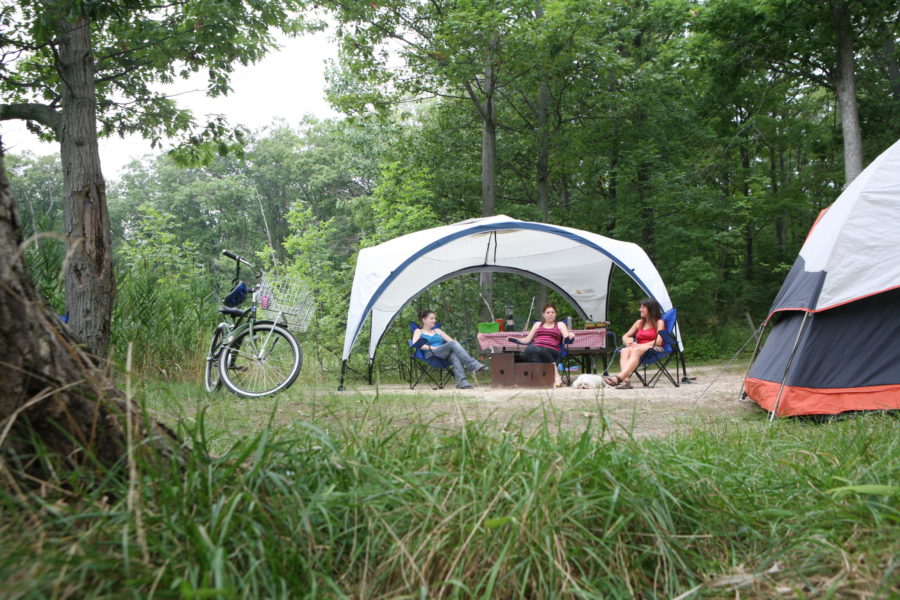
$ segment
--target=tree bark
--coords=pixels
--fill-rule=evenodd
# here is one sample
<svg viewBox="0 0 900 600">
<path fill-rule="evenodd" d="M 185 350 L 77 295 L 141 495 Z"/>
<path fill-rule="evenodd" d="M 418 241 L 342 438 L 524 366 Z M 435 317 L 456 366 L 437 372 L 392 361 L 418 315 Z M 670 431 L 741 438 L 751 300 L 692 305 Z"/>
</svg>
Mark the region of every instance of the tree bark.
<svg viewBox="0 0 900 600">
<path fill-rule="evenodd" d="M 746 210 L 746 220 L 743 227 L 744 247 L 744 262 L 745 278 L 747 282 L 752 281 L 754 268 L 754 234 L 752 218 L 752 212 L 748 207 Z M 741 169 L 741 191 L 745 201 L 749 205 L 751 201 L 750 179 L 751 175 L 751 153 L 746 143 L 740 143 Z"/>
<path fill-rule="evenodd" d="M 549 220 L 549 123 L 550 90 L 546 73 L 541 72 L 535 111 L 537 151 L 535 168 L 536 186 L 536 201 L 538 209 L 544 221 Z M 535 20 L 541 20 L 545 14 L 541 2 L 537 2 L 535 10 Z"/>
<path fill-rule="evenodd" d="M 900 66 L 895 58 L 895 42 L 891 30 L 882 22 L 880 28 L 883 39 L 881 57 L 885 67 L 892 92 L 895 101 L 900 102 Z"/>
<path fill-rule="evenodd" d="M 550 91 L 546 79 L 542 78 L 539 86 L 536 111 L 537 137 L 537 154 L 535 167 L 536 183 L 536 202 L 539 211 L 545 221 L 549 220 L 549 136 L 548 117 L 550 98 Z"/>
<path fill-rule="evenodd" d="M 496 135 L 495 106 L 493 94 L 493 66 L 489 63 L 485 68 L 486 88 L 488 92 L 485 97 L 483 114 L 482 167 L 482 217 L 492 216 L 495 212 L 496 184 Z"/>
<path fill-rule="evenodd" d="M 0 365 L 3 375 L 0 380 L 0 470 L 7 479 L 19 468 L 33 476 L 44 476 L 42 460 L 35 460 L 37 439 L 41 452 L 60 457 L 72 469 L 97 464 L 112 466 L 121 460 L 126 444 L 126 401 L 90 355 L 83 351 L 34 287 L 23 262 L 21 252 L 22 234 L 0 154 Z M 174 436 L 162 426 L 147 422 L 134 430 L 155 436 L 148 445 L 172 451 Z M 131 411 L 131 415 L 140 415 L 140 411 Z"/>
<path fill-rule="evenodd" d="M 837 35 L 837 62 L 835 88 L 841 115 L 844 153 L 845 179 L 845 186 L 850 184 L 862 170 L 863 159 L 861 126 L 859 119 L 854 70 L 855 70 L 852 43 L 852 32 L 849 8 L 846 0 L 832 0 L 832 16 Z"/>
<path fill-rule="evenodd" d="M 495 46 L 499 39 L 499 35 L 495 34 L 490 45 L 485 51 L 484 83 L 484 101 L 482 105 L 478 100 L 470 86 L 469 90 L 471 99 L 475 102 L 482 118 L 483 137 L 482 144 L 482 217 L 493 216 L 495 212 L 496 184 L 496 127 L 494 94 L 496 87 L 496 73 L 494 65 Z M 492 305 L 493 299 L 493 273 L 483 271 L 480 275 L 480 286 L 487 303 Z M 485 312 L 486 318 L 490 315 Z"/>
<path fill-rule="evenodd" d="M 60 140 L 64 182 L 64 230 L 68 240 L 68 256 L 64 277 L 69 324 L 77 338 L 85 342 L 89 350 L 98 356 L 106 356 L 110 333 L 110 324 L 115 288 L 111 256 L 111 237 L 104 179 L 101 171 L 96 126 L 96 99 L 93 61 L 89 21 L 83 17 L 73 22 L 60 22 L 59 62 L 61 79 L 62 120 L 60 126 Z"/>
</svg>

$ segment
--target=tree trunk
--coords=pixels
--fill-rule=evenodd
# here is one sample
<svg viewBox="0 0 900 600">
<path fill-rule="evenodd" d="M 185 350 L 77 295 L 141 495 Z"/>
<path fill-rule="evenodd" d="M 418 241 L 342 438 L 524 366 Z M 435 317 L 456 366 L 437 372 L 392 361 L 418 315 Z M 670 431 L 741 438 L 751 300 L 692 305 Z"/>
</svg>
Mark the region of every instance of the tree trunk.
<svg viewBox="0 0 900 600">
<path fill-rule="evenodd" d="M 832 15 L 837 34 L 837 62 L 835 88 L 841 116 L 843 139 L 845 171 L 845 186 L 850 184 L 862 170 L 863 159 L 861 127 L 859 119 L 854 70 L 854 61 L 852 45 L 852 33 L 849 9 L 846 0 L 832 0 Z"/>
<path fill-rule="evenodd" d="M 783 171 L 779 170 L 779 163 L 775 153 L 778 151 L 779 156 L 783 156 L 780 151 L 773 146 L 769 146 L 769 164 L 770 192 L 773 197 L 777 197 L 781 188 L 779 176 Z M 776 243 L 779 250 L 779 256 L 783 256 L 785 221 L 783 213 L 780 210 L 775 219 L 775 225 Z M 773 118 L 777 118 L 778 114 L 772 114 Z"/>
<path fill-rule="evenodd" d="M 495 212 L 496 182 L 496 124 L 494 120 L 494 113 L 495 109 L 493 95 L 485 97 L 484 108 L 485 117 L 483 121 L 482 173 L 482 217 L 493 216 Z M 486 71 L 490 70 L 489 66 Z"/>
<path fill-rule="evenodd" d="M 9 475 L 11 470 L 20 469 L 34 476 L 44 476 L 42 460 L 34 460 L 37 440 L 41 451 L 62 458 L 69 467 L 78 468 L 94 465 L 92 458 L 109 467 L 120 461 L 126 446 L 126 427 L 124 419 L 126 401 L 90 356 L 82 350 L 33 286 L 20 253 L 22 234 L 0 154 L 0 366 L 4 370 L 0 382 L 0 431 L 9 432 L 0 435 L 4 460 L 0 459 L 0 469 Z M 138 430 L 153 433 L 155 440 L 149 444 L 160 449 L 171 449 L 173 436 L 163 427 L 147 423 Z"/>
<path fill-rule="evenodd" d="M 754 250 L 754 236 L 752 210 L 749 205 L 752 203 L 750 186 L 751 170 L 751 164 L 750 151 L 745 142 L 740 145 L 741 167 L 741 189 L 745 202 L 747 203 L 743 235 L 744 239 L 744 261 L 745 277 L 746 281 L 750 282 L 753 276 Z"/>
<path fill-rule="evenodd" d="M 894 38 L 891 30 L 882 22 L 879 29 L 883 38 L 881 58 L 884 63 L 890 85 L 895 102 L 900 102 L 900 66 L 895 58 L 896 54 Z"/>
<path fill-rule="evenodd" d="M 482 217 L 493 216 L 495 212 L 496 184 L 496 130 L 494 93 L 496 85 L 496 73 L 494 67 L 494 46 L 499 38 L 496 33 L 486 53 L 484 73 L 484 86 L 485 96 L 481 111 L 483 130 L 482 161 Z M 480 275 L 480 287 L 487 302 L 492 305 L 493 299 L 493 273 L 483 272 Z M 484 313 L 489 319 L 489 313 Z"/>
<path fill-rule="evenodd" d="M 86 343 L 88 349 L 98 356 L 105 356 L 109 342 L 111 313 L 115 290 L 111 256 L 111 238 L 104 177 L 101 172 L 96 127 L 96 102 L 93 61 L 89 20 L 81 18 L 73 22 L 60 22 L 59 61 L 60 65 L 62 114 L 60 138 L 64 183 L 64 229 L 69 246 L 65 272 L 66 307 L 70 325 L 77 338 Z"/>
<path fill-rule="evenodd" d="M 545 78 L 542 78 L 539 86 L 536 111 L 537 137 L 537 154 L 535 167 L 536 185 L 536 201 L 538 209 L 544 221 L 549 220 L 549 139 L 548 116 L 550 97 L 550 90 Z"/>
<path fill-rule="evenodd" d="M 547 74 L 541 71 L 535 111 L 537 153 L 535 166 L 536 188 L 536 203 L 543 220 L 549 221 L 549 128 L 548 123 L 550 99 L 550 91 Z M 540 0 L 535 6 L 535 20 L 541 20 L 544 15 L 544 10 Z M 547 297 L 544 292 L 542 298 Z"/>
</svg>

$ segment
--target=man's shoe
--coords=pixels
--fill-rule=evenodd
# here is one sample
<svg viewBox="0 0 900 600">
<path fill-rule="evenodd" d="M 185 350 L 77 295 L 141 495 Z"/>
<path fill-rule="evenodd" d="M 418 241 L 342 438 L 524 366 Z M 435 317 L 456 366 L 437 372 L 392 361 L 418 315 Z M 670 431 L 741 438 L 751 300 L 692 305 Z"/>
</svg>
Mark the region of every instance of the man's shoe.
<svg viewBox="0 0 900 600">
<path fill-rule="evenodd" d="M 463 383 L 465 384 L 458 384 L 456 387 L 459 389 L 473 389 L 473 386 L 467 383 Z"/>
</svg>

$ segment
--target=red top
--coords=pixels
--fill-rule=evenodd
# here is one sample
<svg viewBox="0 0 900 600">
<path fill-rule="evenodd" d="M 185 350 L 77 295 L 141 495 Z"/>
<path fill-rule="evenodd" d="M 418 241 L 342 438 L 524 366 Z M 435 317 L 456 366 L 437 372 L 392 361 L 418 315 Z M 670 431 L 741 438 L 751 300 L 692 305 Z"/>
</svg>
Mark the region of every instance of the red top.
<svg viewBox="0 0 900 600">
<path fill-rule="evenodd" d="M 559 350 L 563 337 L 561 332 L 555 323 L 552 327 L 545 327 L 543 323 L 541 323 L 535 332 L 533 343 L 538 346 L 550 348 L 555 350 Z"/>
<path fill-rule="evenodd" d="M 658 334 L 657 329 L 653 328 L 648 329 L 639 329 L 636 334 L 635 339 L 636 343 L 640 344 L 644 343 L 648 343 L 655 340 Z"/>
</svg>

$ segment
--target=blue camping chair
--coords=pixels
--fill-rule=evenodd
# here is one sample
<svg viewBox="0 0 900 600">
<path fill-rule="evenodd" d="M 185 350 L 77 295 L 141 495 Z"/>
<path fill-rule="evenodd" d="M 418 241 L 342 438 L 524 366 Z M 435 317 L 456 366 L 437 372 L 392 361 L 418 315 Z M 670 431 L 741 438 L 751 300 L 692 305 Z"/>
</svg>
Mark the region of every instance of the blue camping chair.
<svg viewBox="0 0 900 600">
<path fill-rule="evenodd" d="M 411 349 L 410 358 L 410 389 L 414 389 L 423 379 L 429 379 L 433 385 L 433 389 L 443 389 L 453 375 L 451 362 L 433 355 L 427 355 L 428 351 L 422 350 L 422 346 L 428 342 L 421 337 L 414 345 L 411 339 L 407 342 Z M 411 320 L 409 324 L 411 336 L 420 326 Z M 439 328 L 441 324 L 435 324 Z"/>
<path fill-rule="evenodd" d="M 677 309 L 673 307 L 664 313 L 661 317 L 665 324 L 665 329 L 658 332 L 664 343 L 662 353 L 651 350 L 647 351 L 642 357 L 638 367 L 633 373 L 645 387 L 655 387 L 661 377 L 665 376 L 675 387 L 679 387 L 679 366 L 677 355 L 680 351 L 678 342 L 674 334 L 677 317 Z M 669 362 L 675 356 L 675 364 L 676 372 L 674 378 L 668 369 Z M 618 347 L 615 351 L 612 362 L 621 351 L 622 347 Z M 603 374 L 608 376 L 608 368 Z"/>
</svg>

